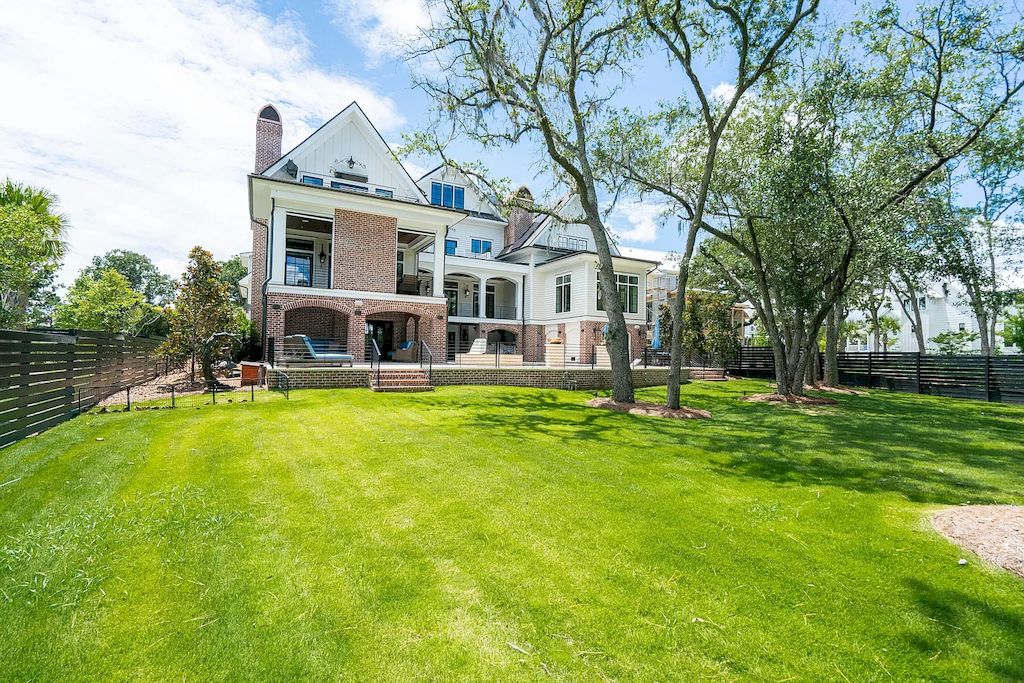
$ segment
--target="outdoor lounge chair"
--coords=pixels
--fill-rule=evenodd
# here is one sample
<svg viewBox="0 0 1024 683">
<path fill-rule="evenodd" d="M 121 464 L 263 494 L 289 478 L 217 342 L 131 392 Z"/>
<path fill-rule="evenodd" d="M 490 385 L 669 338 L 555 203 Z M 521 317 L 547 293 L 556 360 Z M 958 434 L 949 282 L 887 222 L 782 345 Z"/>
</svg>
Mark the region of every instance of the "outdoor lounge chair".
<svg viewBox="0 0 1024 683">
<path fill-rule="evenodd" d="M 398 349 L 392 352 L 390 360 L 397 362 L 415 362 L 417 359 L 416 355 L 417 349 L 417 342 L 412 340 L 407 340 L 399 345 Z"/>
<path fill-rule="evenodd" d="M 310 360 L 314 362 L 326 364 L 332 364 L 353 366 L 354 356 L 345 352 L 332 351 L 322 348 L 318 350 L 311 339 L 306 335 L 289 335 L 286 339 L 296 339 L 301 341 Z"/>
</svg>

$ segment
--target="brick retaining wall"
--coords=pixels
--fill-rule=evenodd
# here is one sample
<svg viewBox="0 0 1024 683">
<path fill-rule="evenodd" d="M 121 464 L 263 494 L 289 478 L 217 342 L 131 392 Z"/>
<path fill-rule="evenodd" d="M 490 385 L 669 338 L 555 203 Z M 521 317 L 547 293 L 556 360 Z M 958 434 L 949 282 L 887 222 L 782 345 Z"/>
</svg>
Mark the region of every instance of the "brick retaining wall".
<svg viewBox="0 0 1024 683">
<path fill-rule="evenodd" d="M 454 367 L 445 366 L 433 368 L 432 379 L 436 386 L 471 385 L 497 385 L 542 388 L 564 388 L 568 386 L 583 390 L 611 389 L 611 371 L 607 369 L 489 368 Z M 290 368 L 283 371 L 288 375 L 290 388 L 339 388 L 368 387 L 371 370 L 364 368 Z M 638 368 L 633 370 L 633 381 L 636 388 L 663 385 L 667 382 L 668 368 Z M 277 386 L 280 370 L 270 369 L 268 373 L 268 381 L 271 387 Z"/>
</svg>

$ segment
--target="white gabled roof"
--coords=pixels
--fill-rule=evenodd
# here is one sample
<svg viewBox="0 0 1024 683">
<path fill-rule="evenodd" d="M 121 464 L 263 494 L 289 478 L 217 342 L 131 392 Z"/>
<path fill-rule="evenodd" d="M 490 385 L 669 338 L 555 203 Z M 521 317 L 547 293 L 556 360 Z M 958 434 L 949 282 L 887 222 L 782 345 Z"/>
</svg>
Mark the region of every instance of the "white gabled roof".
<svg viewBox="0 0 1024 683">
<path fill-rule="evenodd" d="M 289 160 L 293 160 L 299 167 L 299 172 L 304 171 L 328 175 L 330 162 L 335 159 L 350 156 L 366 164 L 370 184 L 394 187 L 401 194 L 420 203 L 427 203 L 422 191 L 377 130 L 357 102 L 353 101 L 259 175 L 270 177 L 281 174 Z M 371 155 L 372 159 L 359 159 L 365 155 Z"/>
</svg>

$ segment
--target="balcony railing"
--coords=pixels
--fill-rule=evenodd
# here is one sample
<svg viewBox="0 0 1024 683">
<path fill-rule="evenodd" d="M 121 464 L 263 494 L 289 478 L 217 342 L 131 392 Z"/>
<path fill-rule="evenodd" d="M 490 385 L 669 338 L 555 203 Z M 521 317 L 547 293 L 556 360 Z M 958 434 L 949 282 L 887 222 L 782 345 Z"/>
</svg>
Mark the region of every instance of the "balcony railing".
<svg viewBox="0 0 1024 683">
<path fill-rule="evenodd" d="M 491 319 L 508 320 L 513 320 L 517 319 L 517 308 L 513 306 L 509 307 L 493 306 L 486 308 L 486 316 L 482 316 L 478 306 L 470 303 L 455 304 L 449 303 L 448 310 L 448 316 L 465 317 L 486 317 Z"/>
</svg>

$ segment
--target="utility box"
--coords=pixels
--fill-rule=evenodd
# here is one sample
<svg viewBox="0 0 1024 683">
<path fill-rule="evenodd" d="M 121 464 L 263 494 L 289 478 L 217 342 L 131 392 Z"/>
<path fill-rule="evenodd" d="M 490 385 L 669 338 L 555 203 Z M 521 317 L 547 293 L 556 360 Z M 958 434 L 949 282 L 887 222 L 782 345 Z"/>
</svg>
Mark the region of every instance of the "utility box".
<svg viewBox="0 0 1024 683">
<path fill-rule="evenodd" d="M 258 362 L 244 361 L 240 363 L 241 371 L 241 386 L 262 386 L 265 381 L 264 363 Z"/>
</svg>

